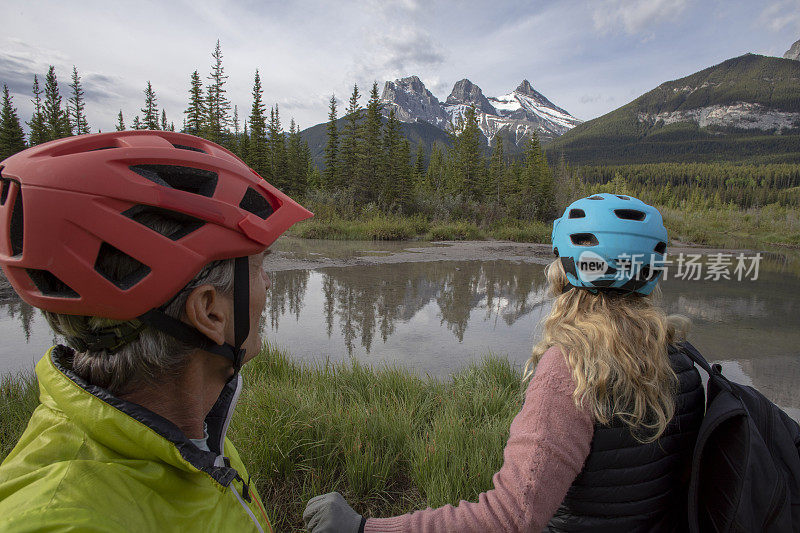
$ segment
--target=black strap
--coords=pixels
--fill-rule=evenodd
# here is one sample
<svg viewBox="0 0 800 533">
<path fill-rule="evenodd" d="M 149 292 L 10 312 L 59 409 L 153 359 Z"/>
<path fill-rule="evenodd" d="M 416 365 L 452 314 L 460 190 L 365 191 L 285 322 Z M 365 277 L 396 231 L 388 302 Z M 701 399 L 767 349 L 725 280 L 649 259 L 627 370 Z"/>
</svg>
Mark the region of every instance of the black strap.
<svg viewBox="0 0 800 533">
<path fill-rule="evenodd" d="M 709 382 L 713 381 L 725 389 L 734 394 L 736 393 L 731 386 L 730 380 L 721 373 L 721 365 L 717 364 L 710 364 L 704 357 L 692 344 L 687 341 L 683 341 L 677 345 L 682 348 L 684 353 L 695 363 L 703 369 L 709 376 Z"/>
<path fill-rule="evenodd" d="M 249 261 L 247 256 L 235 258 L 234 267 L 234 345 L 227 343 L 219 345 L 214 343 L 206 336 L 188 324 L 166 314 L 162 308 L 151 310 L 138 317 L 144 323 L 187 344 L 226 358 L 230 360 L 235 372 L 240 371 L 245 355 L 245 350 L 241 348 L 249 333 L 250 326 L 249 307 Z"/>
<path fill-rule="evenodd" d="M 245 350 L 240 348 L 248 336 L 250 327 L 249 306 L 249 295 L 250 291 L 249 282 L 249 258 L 245 256 L 235 258 L 234 273 L 234 341 L 236 352 L 234 360 L 234 369 L 237 373 L 242 365 L 245 354 Z"/>
<path fill-rule="evenodd" d="M 362 515 L 361 517 L 360 524 L 358 529 L 358 533 L 364 533 L 365 526 L 366 522 L 366 518 Z"/>
<path fill-rule="evenodd" d="M 712 374 L 713 370 L 708 362 L 692 344 L 687 341 L 684 341 L 678 344 L 678 346 L 682 347 L 687 356 L 691 359 L 710 375 Z"/>
</svg>

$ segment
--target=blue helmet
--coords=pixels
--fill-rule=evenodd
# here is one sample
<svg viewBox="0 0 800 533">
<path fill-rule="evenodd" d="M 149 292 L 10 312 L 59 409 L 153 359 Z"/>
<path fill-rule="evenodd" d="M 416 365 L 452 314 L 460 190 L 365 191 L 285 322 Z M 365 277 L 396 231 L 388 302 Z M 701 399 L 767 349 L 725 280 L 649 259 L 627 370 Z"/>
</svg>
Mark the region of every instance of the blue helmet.
<svg viewBox="0 0 800 533">
<path fill-rule="evenodd" d="M 631 196 L 602 193 L 578 200 L 569 205 L 561 217 L 554 221 L 552 236 L 553 252 L 560 258 L 570 285 L 595 292 L 599 289 L 615 289 L 647 295 L 653 290 L 660 277 L 666 252 L 667 234 L 660 212 L 655 208 Z"/>
</svg>

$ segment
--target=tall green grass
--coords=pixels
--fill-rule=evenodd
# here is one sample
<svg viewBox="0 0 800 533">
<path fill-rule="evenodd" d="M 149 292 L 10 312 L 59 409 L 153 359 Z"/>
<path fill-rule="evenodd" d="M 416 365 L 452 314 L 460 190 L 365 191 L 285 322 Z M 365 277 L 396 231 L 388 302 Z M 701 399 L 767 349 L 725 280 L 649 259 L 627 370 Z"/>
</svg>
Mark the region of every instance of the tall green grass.
<svg viewBox="0 0 800 533">
<path fill-rule="evenodd" d="M 302 512 L 309 498 L 333 490 L 341 491 L 357 511 L 368 516 L 391 516 L 430 506 L 435 507 L 465 499 L 475 501 L 479 493 L 491 488 L 491 477 L 502 465 L 502 454 L 511 421 L 520 408 L 522 396 L 519 370 L 503 358 L 487 357 L 483 362 L 466 367 L 446 380 L 420 377 L 403 368 L 387 366 L 376 368 L 356 362 L 311 364 L 293 361 L 286 352 L 267 345 L 261 354 L 245 367 L 245 387 L 228 434 L 238 449 L 278 531 L 303 531 Z M 17 440 L 37 402 L 35 381 L 30 377 L 4 378 L 0 386 L 0 433 L 3 459 Z"/>
<path fill-rule="evenodd" d="M 32 373 L 21 373 L 0 376 L 0 461 L 4 459 L 15 445 L 24 430 L 33 411 L 39 403 L 38 394 L 38 383 Z"/>
</svg>

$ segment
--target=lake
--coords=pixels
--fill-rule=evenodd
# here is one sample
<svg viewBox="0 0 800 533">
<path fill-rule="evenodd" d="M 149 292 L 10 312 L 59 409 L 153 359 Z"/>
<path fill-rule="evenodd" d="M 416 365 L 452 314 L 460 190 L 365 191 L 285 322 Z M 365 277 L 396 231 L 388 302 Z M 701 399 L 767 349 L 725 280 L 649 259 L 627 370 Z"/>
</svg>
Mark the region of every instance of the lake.
<svg viewBox="0 0 800 533">
<path fill-rule="evenodd" d="M 304 361 L 343 360 L 353 357 L 370 364 L 399 364 L 422 374 L 444 377 L 464 365 L 492 354 L 505 356 L 522 367 L 539 333 L 539 324 L 550 310 L 542 267 L 548 260 L 541 247 L 495 243 L 457 244 L 451 247 L 419 243 L 345 243 L 284 239 L 275 244 L 276 253 L 266 263 L 273 283 L 262 318 L 264 337 Z M 708 359 L 722 363 L 725 374 L 739 383 L 752 384 L 796 419 L 800 417 L 800 280 L 795 263 L 787 263 L 781 254 L 769 254 L 760 264 L 757 279 L 688 281 L 668 276 L 664 282 L 662 304 L 668 312 L 686 315 L 694 322 L 689 338 Z M 3 339 L 0 372 L 13 372 L 30 369 L 55 339 L 39 312 L 13 297 L 0 300 L 0 333 Z"/>
</svg>

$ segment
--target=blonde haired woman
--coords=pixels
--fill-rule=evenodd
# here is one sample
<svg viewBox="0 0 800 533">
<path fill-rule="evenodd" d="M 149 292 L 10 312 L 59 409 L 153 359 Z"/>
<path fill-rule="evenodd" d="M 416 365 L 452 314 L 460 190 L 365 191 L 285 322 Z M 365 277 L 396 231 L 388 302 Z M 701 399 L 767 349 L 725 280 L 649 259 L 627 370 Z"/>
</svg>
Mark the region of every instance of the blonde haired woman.
<svg viewBox="0 0 800 533">
<path fill-rule="evenodd" d="M 493 477 L 494 488 L 480 495 L 477 502 L 465 502 L 391 518 L 366 520 L 351 509 L 337 492 L 319 496 L 309 502 L 304 517 L 311 532 L 472 531 L 681 531 L 686 529 L 686 490 L 691 453 L 704 410 L 704 397 L 698 372 L 676 345 L 682 338 L 689 321 L 667 316 L 656 305 L 651 294 L 661 275 L 657 265 L 666 252 L 667 234 L 658 210 L 632 197 L 602 194 L 576 201 L 553 226 L 553 247 L 558 259 L 545 269 L 550 291 L 555 298 L 540 341 L 526 367 L 525 378 L 529 380 L 523 407 L 512 423 L 502 468 Z"/>
</svg>

